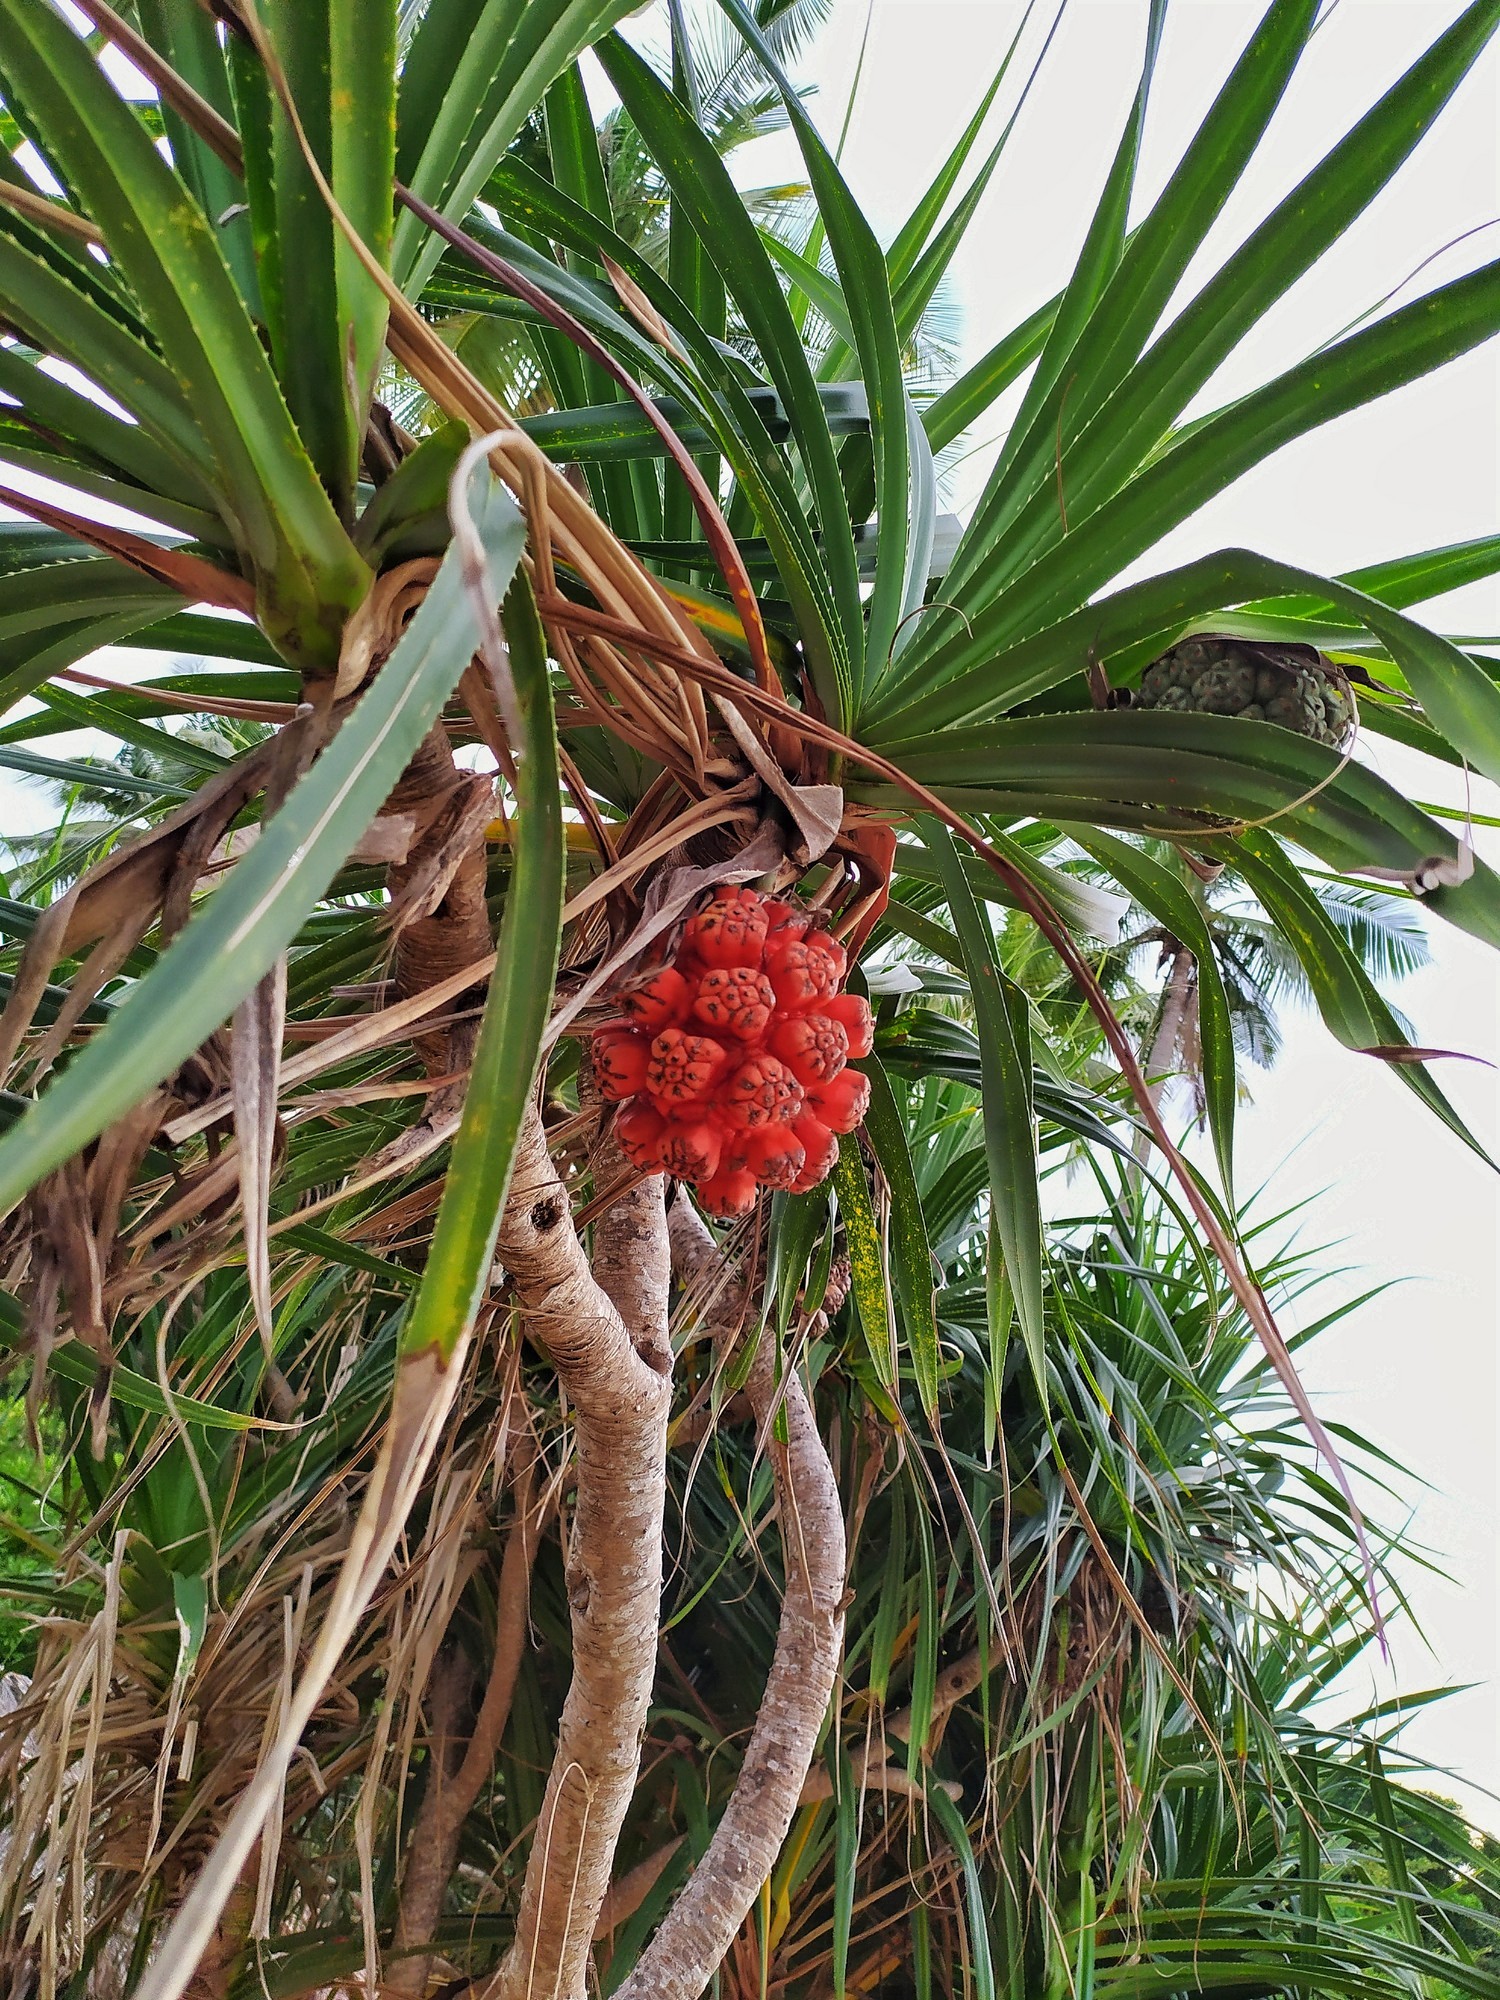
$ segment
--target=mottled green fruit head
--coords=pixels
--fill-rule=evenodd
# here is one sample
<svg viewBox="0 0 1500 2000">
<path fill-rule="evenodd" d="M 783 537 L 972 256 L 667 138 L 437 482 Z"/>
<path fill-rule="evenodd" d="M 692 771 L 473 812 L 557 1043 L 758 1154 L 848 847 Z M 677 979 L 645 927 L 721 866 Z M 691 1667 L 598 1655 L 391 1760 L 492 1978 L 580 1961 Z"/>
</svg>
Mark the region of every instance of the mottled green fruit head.
<svg viewBox="0 0 1500 2000">
<path fill-rule="evenodd" d="M 1295 646 L 1273 648 L 1237 641 L 1228 635 L 1198 634 L 1185 639 L 1146 668 L 1134 704 L 1140 708 L 1223 715 L 1251 721 L 1267 721 L 1337 749 L 1344 746 L 1356 717 L 1353 699 L 1337 669 L 1310 648 Z"/>
<path fill-rule="evenodd" d="M 1257 678 L 1254 666 L 1247 662 L 1226 663 L 1208 668 L 1201 673 L 1193 685 L 1194 704 L 1200 711 L 1231 715 L 1238 714 L 1257 697 Z"/>
</svg>

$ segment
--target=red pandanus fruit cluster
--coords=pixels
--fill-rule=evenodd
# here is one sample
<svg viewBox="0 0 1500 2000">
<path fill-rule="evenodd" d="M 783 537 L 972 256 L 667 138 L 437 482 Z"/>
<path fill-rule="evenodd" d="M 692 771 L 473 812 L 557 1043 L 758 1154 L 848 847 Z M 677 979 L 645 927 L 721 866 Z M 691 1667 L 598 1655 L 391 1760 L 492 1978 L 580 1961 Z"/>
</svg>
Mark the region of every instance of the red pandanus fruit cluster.
<svg viewBox="0 0 1500 2000">
<path fill-rule="evenodd" d="M 867 1002 L 839 990 L 847 968 L 846 953 L 797 906 L 745 888 L 719 889 L 687 923 L 674 961 L 620 998 L 622 1016 L 595 1033 L 592 1065 L 602 1096 L 621 1105 L 615 1130 L 624 1153 L 641 1170 L 661 1170 L 694 1184 L 704 1209 L 725 1219 L 749 1212 L 760 1187 L 803 1193 L 826 1179 L 838 1155 L 837 1135 L 853 1131 L 868 1107 L 869 1081 L 845 1064 L 872 1049 L 872 1020 Z"/>
</svg>

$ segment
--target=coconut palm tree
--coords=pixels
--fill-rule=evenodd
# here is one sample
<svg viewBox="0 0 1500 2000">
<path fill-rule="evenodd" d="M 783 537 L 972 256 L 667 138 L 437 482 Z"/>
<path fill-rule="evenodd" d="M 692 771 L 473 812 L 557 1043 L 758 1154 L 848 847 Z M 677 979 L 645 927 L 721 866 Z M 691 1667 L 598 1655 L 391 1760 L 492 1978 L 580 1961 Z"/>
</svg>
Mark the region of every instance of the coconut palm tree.
<svg viewBox="0 0 1500 2000">
<path fill-rule="evenodd" d="M 1379 1053 L 1440 1117 L 1462 1126 L 1310 885 L 1309 870 L 1404 887 L 1479 937 L 1500 935 L 1497 882 L 1441 824 L 1332 741 L 1324 691 L 1355 679 L 1361 725 L 1496 775 L 1500 696 L 1485 660 L 1409 618 L 1408 606 L 1500 564 L 1491 541 L 1329 580 L 1238 549 L 1120 585 L 1160 537 L 1275 447 L 1470 350 L 1500 325 L 1493 264 L 1382 315 L 1217 413 L 1184 415 L 1234 345 L 1382 190 L 1486 47 L 1500 0 L 1474 0 L 1184 304 L 1179 282 L 1262 138 L 1316 23 L 1314 0 L 1274 0 L 1159 197 L 1129 215 L 1166 5 L 1143 6 L 1141 82 L 1068 287 L 936 396 L 907 379 L 914 334 L 1001 153 L 976 114 L 888 247 L 878 241 L 777 52 L 778 0 L 721 2 L 800 145 L 818 222 L 799 252 L 757 228 L 692 100 L 691 18 L 666 10 L 672 74 L 643 54 L 624 0 L 444 0 L 398 5 L 0 0 L 0 91 L 27 160 L 0 173 L 0 450 L 67 498 L 20 495 L 0 578 L 0 687 L 28 708 L 0 753 L 10 767 L 67 779 L 42 744 L 85 723 L 166 758 L 164 716 L 257 725 L 255 736 L 135 776 L 126 836 L 4 905 L 9 1129 L 0 1138 L 8 1338 L 67 1438 L 47 1621 L 3 1746 L 10 1800 L 0 1899 L 17 1976 L 82 1987 L 114 1953 L 147 2000 L 254 1989 L 294 1935 L 302 1990 L 344 1977 L 353 1932 L 367 1986 L 421 1992 L 457 1943 L 486 1994 L 695 1995 L 775 1926 L 810 1845 L 786 1847 L 820 1752 L 833 1757 L 833 1983 L 853 1934 L 858 1787 L 847 1732 L 909 1694 L 907 1770 L 949 1887 L 938 1949 L 994 1991 L 993 1937 L 1021 1938 L 1005 1976 L 1147 1994 L 1197 1979 L 1179 1899 L 1118 1927 L 1145 1858 L 1097 1829 L 1136 1828 L 1126 1683 L 1192 1715 L 1204 1619 L 1234 1654 L 1239 1511 L 1218 1529 L 1137 1473 L 1136 1394 L 1096 1395 L 1076 1427 L 1113 1438 L 1108 1475 L 1085 1484 L 1054 1374 L 1102 1380 L 1041 1217 L 1039 1145 L 1129 1153 L 1134 1118 L 1153 1136 L 1195 1269 L 1213 1259 L 1335 1485 L 1311 1486 L 1358 1550 L 1353 1591 L 1378 1563 L 1232 1220 L 1235 1039 L 1205 915 L 1146 837 L 1243 878 L 1345 1044 Z M 1066 1660 L 1076 1613 L 1093 1703 L 1066 1784 L 1043 1766 L 1022 1868 L 979 1873 L 975 1837 L 1016 1824 L 1004 1782 L 950 1794 L 929 1745 L 938 1612 L 969 1595 L 1012 1659 Z M 1093 966 L 1099 894 L 1069 858 L 1079 850 L 1195 956 L 1216 1190 L 1180 1158 Z M 1495 1989 L 1396 1886 L 1397 1836 L 1379 1925 L 1297 1876 L 1294 1947 L 1221 1983 L 1387 1991 L 1408 1976 Z M 765 1682 L 719 1714 L 661 1611 L 664 1561 L 716 1597 L 754 1568 Z M 897 1454 L 912 1471 L 902 1536 L 923 1550 L 922 1593 L 851 1681 L 848 1571 Z M 1231 618 L 1277 658 L 1268 696 L 1187 679 L 1170 705 L 1120 700 L 1180 638 Z M 665 195 L 666 269 L 615 199 L 578 65 L 591 49 Z M 992 909 L 1022 921 L 1097 1026 L 1110 1065 L 1070 1074 L 1065 1034 L 1001 961 Z M 530 330 L 554 408 L 513 409 L 432 323 L 455 311 Z M 1019 409 L 962 534 L 936 534 L 937 457 L 1025 376 Z M 1287 1778 L 1244 1875 L 1211 1878 L 1213 1933 L 1241 1947 L 1286 1858 Z M 913 1070 L 972 1094 L 942 1113 L 971 1140 L 930 1222 Z M 117 685 L 82 662 L 110 643 L 196 654 L 203 670 Z M 949 972 L 958 1010 L 881 995 L 902 938 Z M 1177 1524 L 1196 1550 L 1197 1626 L 1149 1602 Z M 1241 1666 L 1203 1739 L 1232 1768 L 1252 1690 Z M 445 419 L 415 437 L 377 390 L 410 381 Z M 1386 1794 L 1343 1762 L 1328 1791 L 1368 1820 Z M 1205 1355 L 1162 1339 L 1174 1382 L 1209 1380 Z M 970 1315 L 939 1310 L 934 1257 Z M 1040 1416 L 1006 1409 L 1019 1370 Z"/>
</svg>

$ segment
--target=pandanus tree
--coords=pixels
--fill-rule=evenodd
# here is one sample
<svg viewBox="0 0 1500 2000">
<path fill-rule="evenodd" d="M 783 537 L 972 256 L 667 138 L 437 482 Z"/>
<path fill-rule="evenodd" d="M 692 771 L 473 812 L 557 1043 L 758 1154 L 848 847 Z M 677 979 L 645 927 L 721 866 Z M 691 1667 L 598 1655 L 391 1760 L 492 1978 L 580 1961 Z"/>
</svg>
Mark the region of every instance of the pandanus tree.
<svg viewBox="0 0 1500 2000">
<path fill-rule="evenodd" d="M 1263 137 L 1317 21 L 1315 0 L 1274 0 L 1155 203 L 1132 209 L 1165 0 L 1143 7 L 1141 80 L 1068 286 L 939 394 L 910 375 L 914 336 L 1003 152 L 979 146 L 1004 71 L 889 247 L 880 245 L 778 54 L 791 7 L 723 0 L 722 13 L 796 134 L 817 219 L 799 250 L 758 228 L 701 120 L 688 12 L 670 5 L 654 62 L 620 0 L 0 2 L 0 85 L 17 157 L 0 169 L 0 449 L 46 493 L 8 486 L 0 599 L 5 764 L 59 780 L 98 772 L 29 746 L 89 724 L 142 751 L 129 818 L 6 906 L 5 1333 L 67 1438 L 66 1506 L 30 1685 L 6 1725 L 5 1948 L 44 1991 L 81 1990 L 113 1953 L 142 1995 L 306 1990 L 352 1974 L 415 1994 L 457 1949 L 479 1991 L 580 2000 L 594 1969 L 623 1994 L 697 1996 L 719 1970 L 758 1991 L 807 1884 L 830 1882 L 829 1938 L 787 1990 L 846 1991 L 859 1865 L 888 1870 L 919 1826 L 945 1900 L 899 1905 L 911 1950 L 863 1965 L 864 1989 L 932 1991 L 932 1941 L 984 1991 L 1174 1993 L 1200 1980 L 1187 1876 L 1217 1883 L 1225 1821 L 1153 1791 L 1153 1872 L 1176 1885 L 1144 1922 L 1125 1682 L 1155 1689 L 1151 1741 L 1195 1738 L 1232 1793 L 1244 1714 L 1305 1810 L 1323 1781 L 1350 1826 L 1392 1821 L 1384 1775 L 1272 1725 L 1287 1691 L 1235 1624 L 1233 1568 L 1267 1555 L 1251 1499 L 1188 1520 L 1195 1586 L 1179 1600 L 1168 1531 L 1224 1454 L 1142 1455 L 1136 1416 L 1191 1396 L 1209 1364 L 1123 1254 L 1150 1337 L 1083 1335 L 1068 1256 L 1043 1233 L 1039 1144 L 1131 1152 L 1135 1118 L 1156 1145 L 1193 1271 L 1210 1255 L 1323 1461 L 1308 1490 L 1376 1568 L 1233 1219 L 1233 1021 L 1203 909 L 1142 836 L 1246 882 L 1340 1041 L 1384 1061 L 1464 1138 L 1461 1123 L 1309 883 L 1309 868 L 1422 896 L 1442 920 L 1500 941 L 1500 886 L 1461 840 L 1360 762 L 1354 724 L 1497 776 L 1500 698 L 1490 662 L 1409 618 L 1408 607 L 1500 566 L 1493 540 L 1330 580 L 1239 549 L 1119 585 L 1160 538 L 1276 447 L 1469 351 L 1500 327 L 1494 263 L 1369 321 L 1222 410 L 1185 417 L 1228 353 L 1395 175 L 1487 45 L 1500 0 L 1474 0 L 1185 303 L 1180 282 Z M 1498 1990 L 1388 1862 L 1381 1943 L 1273 1812 L 1216 1907 L 1233 1990 L 1400 1990 L 1409 1977 Z M 1099 872 L 1192 955 L 1218 1189 L 1176 1149 L 1095 968 L 1112 923 Z M 989 1697 L 986 1669 L 937 1686 L 940 1621 L 1004 1667 L 1010 1748 L 1046 1721 L 1045 1677 L 1061 1673 L 1074 1783 L 1041 1759 L 1019 1845 L 1014 1788 L 937 1775 L 932 1717 Z M 1019 406 L 969 522 L 940 534 L 935 457 L 1024 379 Z M 589 51 L 663 194 L 655 242 L 615 202 L 579 60 Z M 904 1701 L 906 1819 L 870 1857 L 855 1806 L 890 1691 Z M 546 394 L 520 416 L 444 334 L 458 314 L 524 340 Z M 756 1646 L 682 1604 L 662 1629 L 663 1563 L 697 1565 L 702 1532 L 719 1538 L 695 1595 L 755 1589 Z M 1277 684 L 1162 687 L 1166 655 L 1227 640 L 1277 652 Z M 676 1628 L 765 1675 L 717 1730 Z M 195 654 L 194 670 L 123 682 L 82 663 L 114 644 Z M 996 906 L 1058 967 L 1049 1010 L 1003 962 Z M 1062 991 L 1097 1024 L 1112 1075 L 1065 1061 Z M 991 1948 L 1001 1894 L 1047 1905 L 1003 1963 Z M 1266 1901 L 1286 1916 L 1284 1952 L 1242 1962 Z M 1232 1691 L 1214 1703 L 1193 1680 L 1211 1632 Z M 864 1607 L 871 1533 L 890 1545 L 890 1592 Z M 171 730 L 177 715 L 222 719 L 236 737 Z"/>
</svg>

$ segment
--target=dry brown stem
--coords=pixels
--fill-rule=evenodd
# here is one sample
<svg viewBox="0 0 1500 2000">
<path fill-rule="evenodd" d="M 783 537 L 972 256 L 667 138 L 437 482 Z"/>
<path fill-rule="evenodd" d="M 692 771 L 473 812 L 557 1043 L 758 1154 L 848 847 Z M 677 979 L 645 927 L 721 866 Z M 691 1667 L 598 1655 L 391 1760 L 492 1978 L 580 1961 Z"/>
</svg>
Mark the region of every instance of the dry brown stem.
<svg viewBox="0 0 1500 2000">
<path fill-rule="evenodd" d="M 774 1343 L 764 1334 L 745 1386 L 773 1471 L 785 1560 L 785 1593 L 772 1668 L 735 1786 L 707 1851 L 630 1975 L 618 1990 L 619 2000 L 697 2000 L 734 1941 L 783 1844 L 813 1757 L 841 1658 L 845 1603 L 845 1532 L 837 1485 L 805 1391 L 794 1368 L 779 1381 Z M 723 1254 L 684 1196 L 674 1203 L 669 1222 L 674 1264 L 690 1288 L 707 1285 Z M 713 1308 L 714 1324 L 727 1332 L 742 1324 L 745 1282 L 742 1277 L 722 1290 Z M 772 1425 L 779 1405 L 784 1412 L 787 1438 L 783 1444 Z"/>
<path fill-rule="evenodd" d="M 602 1217 L 596 1233 L 595 1270 L 591 1270 L 570 1218 L 567 1195 L 548 1154 L 544 1127 L 533 1109 L 523 1129 L 497 1255 L 511 1278 L 527 1332 L 555 1366 L 574 1413 L 577 1470 L 576 1501 L 565 1571 L 572 1626 L 572 1677 L 558 1732 L 554 1761 L 525 1876 L 514 1942 L 486 1994 L 494 2000 L 583 2000 L 592 1939 L 607 1892 L 615 1845 L 638 1778 L 639 1754 L 655 1672 L 661 1586 L 666 1437 L 671 1385 L 667 1324 L 668 1254 L 660 1176 L 643 1182 Z M 618 1156 L 602 1145 L 595 1171 L 606 1180 L 619 1170 Z"/>
<path fill-rule="evenodd" d="M 396 1950 L 404 1953 L 430 1943 L 456 1863 L 463 1823 L 492 1774 L 509 1714 L 526 1635 L 529 1581 L 539 1530 L 534 1469 L 529 1466 L 517 1486 L 515 1518 L 506 1542 L 497 1589 L 497 1619 L 490 1676 L 461 1761 L 450 1770 L 434 1749 L 434 1769 L 410 1842 L 396 1933 Z M 430 1967 L 428 1954 L 397 1958 L 386 1975 L 386 1988 L 392 1996 L 421 1995 L 426 1991 Z"/>
</svg>

